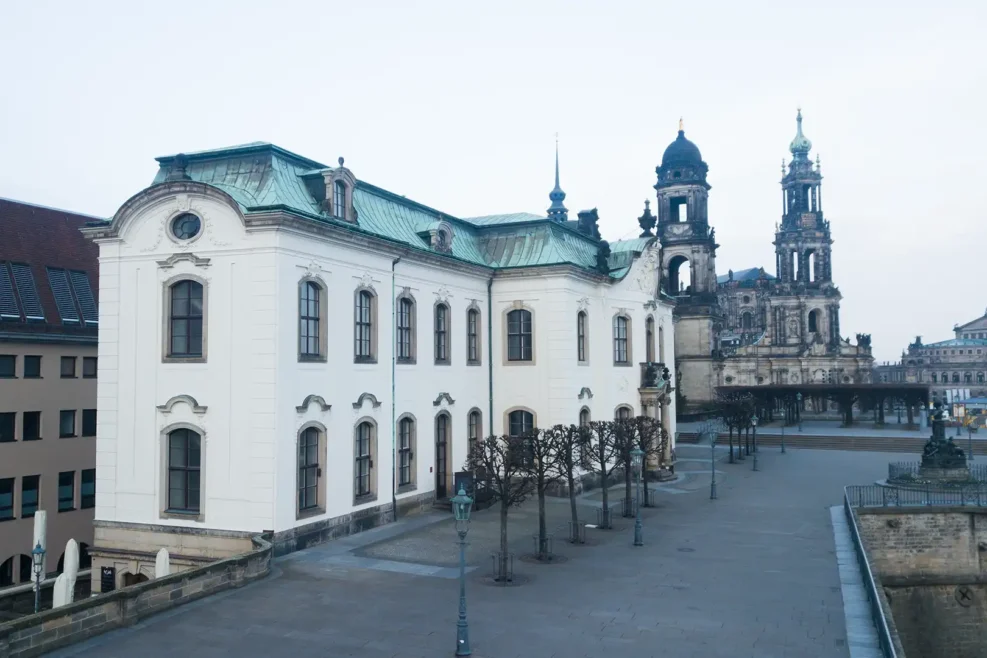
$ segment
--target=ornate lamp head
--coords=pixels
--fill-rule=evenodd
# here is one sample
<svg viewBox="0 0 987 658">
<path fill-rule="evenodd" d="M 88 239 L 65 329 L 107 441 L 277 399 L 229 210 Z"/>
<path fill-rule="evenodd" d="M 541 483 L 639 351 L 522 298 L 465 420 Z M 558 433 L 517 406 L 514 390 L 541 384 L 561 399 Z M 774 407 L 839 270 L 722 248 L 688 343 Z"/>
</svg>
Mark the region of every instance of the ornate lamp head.
<svg viewBox="0 0 987 658">
<path fill-rule="evenodd" d="M 466 493 L 464 487 L 461 485 L 457 495 L 451 499 L 452 507 L 457 526 L 461 524 L 468 525 L 470 518 L 471 508 L 473 501 Z"/>
<path fill-rule="evenodd" d="M 40 575 L 43 566 L 43 562 L 46 551 L 41 545 L 39 541 L 31 552 L 34 571 L 36 575 Z"/>
</svg>

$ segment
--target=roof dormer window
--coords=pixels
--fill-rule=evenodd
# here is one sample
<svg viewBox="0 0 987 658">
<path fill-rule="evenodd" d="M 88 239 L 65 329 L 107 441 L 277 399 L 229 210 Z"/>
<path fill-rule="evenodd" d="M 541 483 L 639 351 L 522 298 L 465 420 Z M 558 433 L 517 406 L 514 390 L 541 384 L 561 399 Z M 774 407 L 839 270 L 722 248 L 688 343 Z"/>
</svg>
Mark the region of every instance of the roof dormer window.
<svg viewBox="0 0 987 658">
<path fill-rule="evenodd" d="M 333 204 L 334 202 L 333 212 L 334 216 L 341 218 L 346 218 L 346 184 L 340 180 L 336 180 L 334 183 L 333 196 Z"/>
<path fill-rule="evenodd" d="M 353 203 L 356 180 L 351 171 L 343 166 L 344 158 L 338 158 L 339 166 L 331 170 L 324 170 L 322 174 L 325 182 L 325 196 L 324 205 L 325 211 L 335 219 L 352 223 L 357 223 L 357 213 L 354 207 Z"/>
</svg>

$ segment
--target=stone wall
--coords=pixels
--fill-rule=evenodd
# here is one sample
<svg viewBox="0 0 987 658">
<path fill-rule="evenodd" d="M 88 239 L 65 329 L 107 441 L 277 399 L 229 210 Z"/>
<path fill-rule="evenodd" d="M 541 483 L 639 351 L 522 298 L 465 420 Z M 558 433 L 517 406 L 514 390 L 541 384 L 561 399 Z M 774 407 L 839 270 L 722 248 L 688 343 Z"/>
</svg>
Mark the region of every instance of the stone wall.
<svg viewBox="0 0 987 658">
<path fill-rule="evenodd" d="M 0 625 L 0 655 L 9 658 L 31 658 L 119 627 L 131 625 L 148 616 L 222 590 L 242 586 L 269 573 L 273 545 L 259 536 L 252 540 L 255 548 L 251 552 L 221 560 L 195 569 L 178 573 L 76 602 L 69 605 L 12 621 Z"/>
<path fill-rule="evenodd" d="M 880 581 L 906 655 L 925 658 L 971 658 L 987 656 L 987 509 L 970 507 L 916 507 L 912 508 L 857 508 L 857 521 L 872 567 Z"/>
<path fill-rule="evenodd" d="M 0 590 L 0 623 L 34 613 L 35 596 L 33 583 L 24 583 Z M 81 569 L 78 574 L 75 586 L 74 600 L 81 600 L 90 596 L 90 569 Z M 51 608 L 53 596 L 53 588 L 56 578 L 51 577 L 42 581 L 39 603 L 42 610 Z"/>
</svg>

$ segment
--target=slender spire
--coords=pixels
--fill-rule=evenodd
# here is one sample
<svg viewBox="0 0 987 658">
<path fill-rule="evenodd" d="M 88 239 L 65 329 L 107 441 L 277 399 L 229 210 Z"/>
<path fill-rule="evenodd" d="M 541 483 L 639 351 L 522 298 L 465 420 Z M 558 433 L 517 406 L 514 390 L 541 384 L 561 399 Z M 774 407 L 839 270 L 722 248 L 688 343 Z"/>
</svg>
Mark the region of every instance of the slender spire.
<svg viewBox="0 0 987 658">
<path fill-rule="evenodd" d="M 801 109 L 799 106 L 797 114 L 797 133 L 790 145 L 790 150 L 797 161 L 806 158 L 811 148 L 812 144 L 810 140 L 803 135 L 802 128 L 802 118 Z"/>
<path fill-rule="evenodd" d="M 549 197 L 552 202 L 548 210 L 548 215 L 549 219 L 559 222 L 564 222 L 568 220 L 567 209 L 563 204 L 566 195 L 560 186 L 558 144 L 558 135 L 556 132 L 555 184 L 554 189 L 550 192 Z"/>
<path fill-rule="evenodd" d="M 678 129 L 680 133 L 684 133 L 684 126 L 683 117 L 680 116 L 679 122 L 678 125 Z"/>
</svg>

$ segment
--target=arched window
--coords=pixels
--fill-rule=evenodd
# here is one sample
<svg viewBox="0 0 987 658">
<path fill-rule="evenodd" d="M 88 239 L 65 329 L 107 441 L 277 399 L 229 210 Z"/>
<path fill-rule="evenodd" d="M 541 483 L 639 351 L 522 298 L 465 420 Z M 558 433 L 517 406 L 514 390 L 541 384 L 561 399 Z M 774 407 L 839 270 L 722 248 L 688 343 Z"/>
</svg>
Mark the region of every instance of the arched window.
<svg viewBox="0 0 987 658">
<path fill-rule="evenodd" d="M 614 337 L 614 362 L 617 364 L 629 364 L 628 331 L 628 321 L 626 317 L 618 315 L 614 317 L 613 325 Z"/>
<path fill-rule="evenodd" d="M 669 294 L 674 296 L 681 295 L 686 295 L 691 293 L 691 264 L 685 256 L 679 255 L 674 257 L 669 261 L 668 270 L 668 290 Z"/>
<path fill-rule="evenodd" d="M 617 420 L 629 420 L 632 416 L 633 410 L 628 406 L 621 406 L 616 409 L 615 418 Z"/>
<path fill-rule="evenodd" d="M 948 373 L 944 372 L 941 375 L 941 379 L 942 383 L 946 383 L 950 380 L 949 379 Z"/>
<path fill-rule="evenodd" d="M 589 425 L 591 418 L 590 410 L 584 406 L 579 413 L 579 426 L 585 428 L 589 427 Z"/>
<path fill-rule="evenodd" d="M 334 207 L 334 213 L 335 217 L 342 218 L 346 218 L 346 184 L 338 179 L 334 184 L 334 191 L 333 195 Z"/>
<path fill-rule="evenodd" d="M 665 361 L 664 331 L 663 326 L 659 326 L 658 335 L 658 354 L 659 362 L 664 363 Z"/>
<path fill-rule="evenodd" d="M 584 363 L 587 359 L 586 345 L 587 335 L 587 329 L 586 325 L 587 321 L 587 314 L 581 310 L 577 315 L 577 360 Z"/>
<path fill-rule="evenodd" d="M 357 498 L 369 496 L 373 493 L 372 473 L 373 469 L 373 452 L 375 437 L 375 426 L 369 421 L 363 421 L 357 425 L 355 436 L 355 481 L 354 491 Z"/>
<path fill-rule="evenodd" d="M 959 373 L 954 372 L 952 375 L 952 382 L 955 383 L 959 383 L 960 379 L 960 377 Z"/>
<path fill-rule="evenodd" d="M 753 317 L 752 313 L 748 312 L 744 312 L 741 316 L 741 328 L 744 330 L 748 330 L 752 329 L 753 323 Z"/>
<path fill-rule="evenodd" d="M 524 436 L 532 431 L 534 426 L 534 418 L 531 412 L 524 410 L 516 410 L 509 413 L 508 434 L 512 437 L 520 437 Z"/>
<path fill-rule="evenodd" d="M 89 545 L 83 542 L 79 542 L 79 568 L 84 569 L 91 568 L 92 562 L 92 558 L 89 551 Z M 30 561 L 30 556 L 23 556 L 28 558 Z"/>
<path fill-rule="evenodd" d="M 316 427 L 308 427 L 301 432 L 298 442 L 298 511 L 302 512 L 318 508 L 320 504 L 319 487 L 322 472 L 320 464 L 319 431 Z"/>
<path fill-rule="evenodd" d="M 193 430 L 184 428 L 171 431 L 168 435 L 168 492 L 167 508 L 168 512 L 187 513 L 198 513 L 200 509 L 201 436 Z"/>
<path fill-rule="evenodd" d="M 508 361 L 532 361 L 532 321 L 530 311 L 523 309 L 516 309 L 509 312 L 507 316 Z"/>
<path fill-rule="evenodd" d="M 808 316 L 808 332 L 818 332 L 818 325 L 819 313 L 818 308 L 810 312 Z"/>
<path fill-rule="evenodd" d="M 374 323 L 376 298 L 369 290 L 359 290 L 355 298 L 355 331 L 354 356 L 356 361 L 372 361 L 375 357 Z"/>
<path fill-rule="evenodd" d="M 12 556 L 0 565 L 0 587 L 6 587 L 15 584 L 14 579 L 14 557 Z"/>
<path fill-rule="evenodd" d="M 973 373 L 968 372 L 964 373 L 964 383 L 972 383 L 972 374 Z"/>
<path fill-rule="evenodd" d="M 300 354 L 303 359 L 321 356 L 320 325 L 320 298 L 321 288 L 314 281 L 303 281 L 300 287 L 299 311 L 300 315 L 299 340 Z"/>
<path fill-rule="evenodd" d="M 413 463 L 415 436 L 415 425 L 414 420 L 410 417 L 404 417 L 399 422 L 399 458 L 398 481 L 399 487 L 410 487 L 413 483 Z"/>
<path fill-rule="evenodd" d="M 480 326 L 480 311 L 471 308 L 467 312 L 467 347 L 468 351 L 467 358 L 468 365 L 478 365 L 480 362 L 480 350 L 479 346 Z"/>
<path fill-rule="evenodd" d="M 191 280 L 181 280 L 170 287 L 170 311 L 168 356 L 178 358 L 201 357 L 203 353 L 203 287 L 201 283 Z"/>
<path fill-rule="evenodd" d="M 32 582 L 33 578 L 33 561 L 32 556 L 25 554 L 20 554 L 19 559 L 19 583 L 26 583 Z M 80 542 L 79 547 L 80 552 L 79 569 L 88 568 L 91 564 L 91 558 L 89 558 L 89 565 L 83 567 L 83 547 L 88 546 Z M 86 548 L 86 556 L 88 559 L 88 551 Z"/>
<path fill-rule="evenodd" d="M 980 383 L 984 383 L 985 381 L 985 375 L 982 371 L 977 374 L 977 382 Z"/>
<path fill-rule="evenodd" d="M 472 410 L 468 416 L 468 449 L 471 454 L 477 445 L 482 431 L 481 420 L 481 412 L 477 410 Z"/>
<path fill-rule="evenodd" d="M 435 306 L 434 319 L 434 336 L 435 362 L 438 364 L 449 364 L 449 347 L 448 343 L 449 331 L 449 310 L 447 305 L 439 303 Z"/>
<path fill-rule="evenodd" d="M 937 383 L 937 374 L 933 372 L 932 374 L 931 372 L 931 379 L 932 383 Z"/>
<path fill-rule="evenodd" d="M 653 318 L 649 316 L 646 320 L 646 361 L 649 363 L 654 362 L 655 358 L 654 339 L 654 322 Z"/>
<path fill-rule="evenodd" d="M 414 301 L 408 297 L 404 297 L 398 300 L 397 325 L 397 358 L 399 361 L 410 362 L 414 360 L 415 356 L 414 349 L 415 343 L 414 339 L 415 307 Z"/>
<path fill-rule="evenodd" d="M 449 477 L 449 447 L 451 442 L 450 437 L 450 417 L 446 412 L 440 412 L 435 419 L 435 483 L 436 489 L 435 497 L 440 500 L 448 497 Z"/>
</svg>

